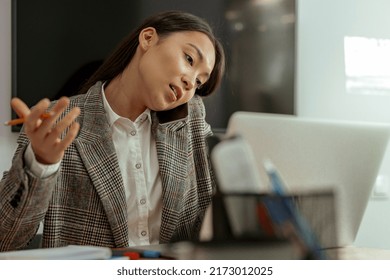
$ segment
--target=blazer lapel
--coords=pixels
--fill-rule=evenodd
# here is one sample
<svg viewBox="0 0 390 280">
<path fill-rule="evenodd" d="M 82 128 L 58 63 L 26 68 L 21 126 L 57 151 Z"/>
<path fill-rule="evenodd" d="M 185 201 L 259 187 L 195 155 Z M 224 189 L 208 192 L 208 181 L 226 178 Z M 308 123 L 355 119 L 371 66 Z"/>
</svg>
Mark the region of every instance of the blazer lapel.
<svg viewBox="0 0 390 280">
<path fill-rule="evenodd" d="M 127 208 L 123 183 L 117 159 L 114 145 L 112 141 L 110 129 L 106 117 L 101 97 L 101 83 L 97 83 L 87 95 L 84 107 L 82 122 L 82 128 L 78 136 L 74 142 L 84 163 L 86 169 L 101 200 L 111 227 L 115 242 L 116 247 L 128 247 Z"/>
<path fill-rule="evenodd" d="M 155 114 L 153 121 L 153 126 L 152 130 L 156 137 L 156 145 L 162 183 L 162 200 L 163 204 L 160 234 L 160 242 L 165 243 L 169 242 L 172 238 L 175 232 L 184 205 L 182 205 L 184 191 L 186 190 L 188 174 L 187 166 L 188 158 L 188 135 L 187 118 L 175 121 L 166 116 L 162 118 L 161 114 Z M 187 104 L 183 108 L 186 114 L 174 114 L 181 117 L 187 115 Z M 169 123 L 161 123 L 163 119 Z"/>
</svg>

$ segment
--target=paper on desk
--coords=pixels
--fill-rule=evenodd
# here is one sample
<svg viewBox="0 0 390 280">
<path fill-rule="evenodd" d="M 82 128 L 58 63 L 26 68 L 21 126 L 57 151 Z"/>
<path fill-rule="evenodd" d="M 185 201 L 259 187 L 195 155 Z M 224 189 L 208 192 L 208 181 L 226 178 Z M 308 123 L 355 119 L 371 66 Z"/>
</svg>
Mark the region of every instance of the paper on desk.
<svg viewBox="0 0 390 280">
<path fill-rule="evenodd" d="M 51 248 L 35 249 L 14 251 L 4 252 L 0 253 L 0 259 L 7 260 L 89 260 L 108 259 L 113 255 L 110 248 L 91 246 L 87 246 L 71 245 L 65 247 Z"/>
</svg>

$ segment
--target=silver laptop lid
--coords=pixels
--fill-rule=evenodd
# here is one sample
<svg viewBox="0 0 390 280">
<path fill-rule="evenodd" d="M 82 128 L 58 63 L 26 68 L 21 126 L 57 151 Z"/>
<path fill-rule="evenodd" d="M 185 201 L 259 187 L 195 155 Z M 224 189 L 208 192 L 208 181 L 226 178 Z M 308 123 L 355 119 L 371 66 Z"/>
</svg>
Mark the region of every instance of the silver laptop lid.
<svg viewBox="0 0 390 280">
<path fill-rule="evenodd" d="M 337 240 L 329 247 L 336 247 L 352 245 L 355 239 L 385 152 L 389 138 L 390 126 L 382 124 L 310 119 L 287 115 L 247 112 L 236 112 L 230 118 L 227 130 L 227 136 L 240 135 L 246 139 L 252 149 L 260 176 L 264 184 L 268 185 L 267 176 L 263 167 L 263 160 L 271 160 L 282 176 L 290 193 L 294 194 L 298 193 L 333 189 L 335 193 Z"/>
</svg>

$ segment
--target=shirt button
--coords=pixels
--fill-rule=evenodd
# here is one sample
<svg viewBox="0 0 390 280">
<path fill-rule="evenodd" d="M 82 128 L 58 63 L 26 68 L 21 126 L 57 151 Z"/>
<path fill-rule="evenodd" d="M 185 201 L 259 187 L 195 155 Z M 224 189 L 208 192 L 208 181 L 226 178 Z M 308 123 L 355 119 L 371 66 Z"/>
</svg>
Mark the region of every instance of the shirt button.
<svg viewBox="0 0 390 280">
<path fill-rule="evenodd" d="M 142 205 L 146 203 L 146 199 L 141 199 L 140 202 Z"/>
<path fill-rule="evenodd" d="M 136 130 L 135 132 L 134 130 L 129 133 L 133 136 L 137 135 L 136 134 Z"/>
<path fill-rule="evenodd" d="M 138 169 L 142 168 L 141 167 L 141 164 L 139 163 L 138 163 L 134 166 Z"/>
<path fill-rule="evenodd" d="M 146 231 L 142 231 L 141 234 L 142 236 L 146 236 L 147 232 Z"/>
</svg>

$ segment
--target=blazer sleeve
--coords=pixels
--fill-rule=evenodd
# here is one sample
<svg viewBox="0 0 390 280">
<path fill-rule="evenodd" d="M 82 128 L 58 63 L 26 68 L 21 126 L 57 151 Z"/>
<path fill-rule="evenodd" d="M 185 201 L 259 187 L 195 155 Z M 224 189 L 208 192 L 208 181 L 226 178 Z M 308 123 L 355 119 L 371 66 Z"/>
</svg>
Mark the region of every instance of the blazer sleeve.
<svg viewBox="0 0 390 280">
<path fill-rule="evenodd" d="M 22 132 L 18 139 L 18 146 L 14 155 L 10 169 L 4 172 L 3 176 L 0 182 L 0 251 L 14 250 L 24 248 L 35 235 L 40 223 L 43 219 L 48 207 L 56 180 L 58 172 L 48 177 L 43 179 L 35 177 L 25 166 L 23 154 L 28 144 L 28 139 Z"/>
</svg>

